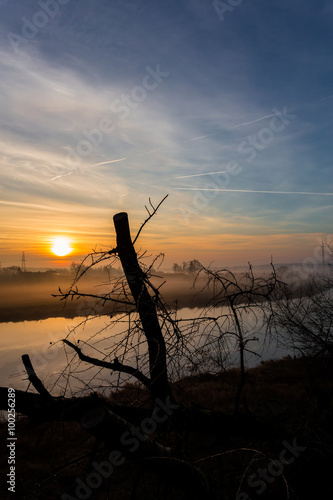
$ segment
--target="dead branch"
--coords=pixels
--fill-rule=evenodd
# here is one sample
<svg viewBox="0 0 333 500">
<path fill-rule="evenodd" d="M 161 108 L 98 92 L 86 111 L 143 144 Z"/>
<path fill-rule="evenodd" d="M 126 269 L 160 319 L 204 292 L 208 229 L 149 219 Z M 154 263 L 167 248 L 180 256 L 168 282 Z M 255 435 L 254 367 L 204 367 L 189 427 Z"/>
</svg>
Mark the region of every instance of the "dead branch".
<svg viewBox="0 0 333 500">
<path fill-rule="evenodd" d="M 74 350 L 78 355 L 79 359 L 88 363 L 115 371 L 121 372 L 129 374 L 133 376 L 142 383 L 143 383 L 148 389 L 152 381 L 147 377 L 139 370 L 132 367 L 128 365 L 125 365 L 119 362 L 118 358 L 115 357 L 114 362 L 109 362 L 88 356 L 82 353 L 82 350 L 77 346 L 68 340 L 66 339 L 61 340 Z"/>
<path fill-rule="evenodd" d="M 153 205 L 150 198 L 149 199 L 149 203 L 153 211 L 151 213 L 149 210 L 146 205 L 145 207 L 149 215 L 147 219 L 143 222 L 136 236 L 133 241 L 133 245 L 134 245 L 138 238 L 141 232 L 144 227 L 153 216 L 154 216 L 161 205 L 165 200 L 168 196 L 168 193 L 161 201 L 157 206 L 156 209 Z"/>
<path fill-rule="evenodd" d="M 86 297 L 99 299 L 100 301 L 104 302 L 103 304 L 104 306 L 105 302 L 110 301 L 114 303 L 135 307 L 135 303 L 133 302 L 117 299 L 113 298 L 107 294 L 103 296 L 89 293 L 82 293 L 77 290 L 71 289 L 70 290 L 66 292 L 62 292 L 62 291 L 59 287 L 59 290 L 60 294 L 54 294 L 51 296 L 56 297 L 61 297 L 60 301 L 61 300 L 66 300 L 70 297 L 72 301 L 75 297 L 79 298 Z"/>
<path fill-rule="evenodd" d="M 37 391 L 43 398 L 48 400 L 53 399 L 52 397 L 36 374 L 28 354 L 24 354 L 21 358 L 27 373 L 30 382 Z"/>
</svg>

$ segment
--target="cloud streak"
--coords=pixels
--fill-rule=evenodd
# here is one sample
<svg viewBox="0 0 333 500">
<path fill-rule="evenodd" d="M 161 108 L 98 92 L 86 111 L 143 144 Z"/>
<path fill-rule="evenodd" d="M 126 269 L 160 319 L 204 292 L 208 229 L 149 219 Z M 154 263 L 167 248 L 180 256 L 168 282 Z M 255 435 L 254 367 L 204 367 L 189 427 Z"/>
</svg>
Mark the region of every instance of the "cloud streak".
<svg viewBox="0 0 333 500">
<path fill-rule="evenodd" d="M 329 196 L 333 196 L 333 193 L 323 192 L 313 192 L 291 191 L 281 191 L 259 190 L 253 190 L 231 189 L 224 189 L 218 188 L 214 189 L 204 188 L 196 188 L 180 187 L 178 188 L 172 188 L 177 190 L 194 191 L 203 191 L 226 192 L 250 193 L 276 194 L 293 195 L 310 195 Z"/>
<path fill-rule="evenodd" d="M 178 179 L 190 178 L 195 177 L 205 176 L 209 175 L 213 175 L 223 173 L 227 173 L 226 169 L 222 171 L 219 171 L 203 173 L 199 174 L 194 174 L 182 176 L 172 177 L 165 178 L 165 180 Z"/>
<path fill-rule="evenodd" d="M 45 210 L 59 212 L 66 212 L 69 211 L 65 209 L 60 207 L 54 207 L 45 205 L 37 204 L 22 202 L 18 202 L 4 201 L 0 200 L 0 204 L 3 205 L 19 207 L 25 208 L 29 208 Z"/>
<path fill-rule="evenodd" d="M 237 128 L 248 125 L 258 122 L 259 122 L 268 118 L 270 118 L 277 115 L 274 113 L 272 114 L 266 115 L 254 120 L 246 122 L 241 123 L 234 126 L 231 128 Z"/>
<path fill-rule="evenodd" d="M 108 164 L 117 163 L 128 159 L 127 157 L 123 157 L 123 158 L 112 160 L 110 160 L 102 162 L 85 167 L 85 169 L 94 167 Z"/>
<path fill-rule="evenodd" d="M 59 178 L 65 177 L 71 175 L 73 172 L 72 171 L 64 174 L 61 174 L 50 179 L 51 181 L 55 180 Z"/>
<path fill-rule="evenodd" d="M 218 133 L 216 132 L 211 134 L 199 136 L 186 141 L 183 142 L 191 142 L 195 141 L 200 140 L 207 137 L 214 136 Z"/>
</svg>

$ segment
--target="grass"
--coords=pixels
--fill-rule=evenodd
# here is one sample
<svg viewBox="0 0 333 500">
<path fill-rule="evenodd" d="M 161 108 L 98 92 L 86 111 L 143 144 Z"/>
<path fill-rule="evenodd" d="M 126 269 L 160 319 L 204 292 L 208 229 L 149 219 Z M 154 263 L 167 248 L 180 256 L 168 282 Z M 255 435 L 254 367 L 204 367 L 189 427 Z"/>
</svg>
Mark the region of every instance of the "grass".
<svg viewBox="0 0 333 500">
<path fill-rule="evenodd" d="M 213 498 L 247 500 L 256 498 L 267 499 L 301 499 L 328 498 L 332 492 L 331 475 L 331 464 L 333 452 L 332 420 L 333 414 L 333 358 L 289 358 L 266 362 L 248 371 L 242 404 L 243 414 L 234 419 L 232 428 L 226 425 L 221 412 L 232 415 L 239 374 L 235 369 L 215 375 L 204 373 L 179 380 L 173 386 L 174 396 L 187 408 L 195 408 L 201 419 L 195 419 L 192 425 L 181 419 L 180 413 L 154 435 L 162 444 L 171 446 L 203 472 L 210 486 Z M 17 487 L 20 492 L 18 498 L 59 499 L 64 492 L 71 492 L 76 476 L 84 480 L 91 471 L 91 461 L 104 461 L 108 452 L 76 423 L 45 423 L 35 427 L 22 418 L 17 424 Z M 185 498 L 186 487 L 176 485 L 176 475 L 164 478 L 144 461 L 139 464 L 126 461 L 123 465 L 115 469 L 110 479 L 97 489 L 90 498 L 137 499 Z M 137 386 L 129 386 L 110 397 L 122 404 L 130 404 L 138 397 L 146 397 Z M 291 446 L 293 442 L 307 449 L 301 451 L 292 463 L 283 465 L 283 471 L 279 470 L 279 463 L 286 441 Z M 2 447 L 1 464 L 2 479 L 7 474 L 6 447 Z M 0 494 L 1 498 L 11 498 L 3 483 Z M 6 436 L 6 424 L 1 424 L 1 437 L 3 443 Z M 258 477 L 267 471 L 269 481 Z M 289 451 L 285 456 L 292 457 Z"/>
</svg>

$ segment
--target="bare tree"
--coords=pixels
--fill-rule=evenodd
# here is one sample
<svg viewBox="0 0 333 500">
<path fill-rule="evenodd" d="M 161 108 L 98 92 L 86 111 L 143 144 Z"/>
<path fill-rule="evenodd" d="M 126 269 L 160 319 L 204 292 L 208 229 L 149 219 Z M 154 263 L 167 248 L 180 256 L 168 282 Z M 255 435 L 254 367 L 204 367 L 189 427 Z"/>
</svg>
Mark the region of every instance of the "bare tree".
<svg viewBox="0 0 333 500">
<path fill-rule="evenodd" d="M 237 350 L 240 370 L 240 380 L 235 400 L 235 414 L 239 409 L 240 399 L 246 379 L 246 352 L 259 356 L 249 347 L 251 343 L 260 341 L 257 335 L 261 332 L 265 338 L 263 330 L 268 328 L 271 308 L 270 304 L 273 297 L 273 293 L 280 284 L 273 265 L 271 263 L 271 274 L 267 277 L 255 277 L 252 267 L 249 263 L 248 271 L 237 275 L 232 271 L 225 269 L 215 271 L 202 266 L 197 276 L 204 275 L 208 280 L 202 292 L 208 289 L 212 289 L 213 297 L 205 309 L 200 320 L 205 325 L 202 333 L 203 339 L 198 343 L 196 354 L 203 354 L 206 360 L 213 360 L 220 368 L 225 368 L 230 362 L 231 353 Z"/>
<path fill-rule="evenodd" d="M 102 359 L 85 353 L 79 343 L 66 338 L 62 341 L 74 351 L 82 362 L 123 374 L 127 374 L 135 378 L 151 392 L 153 399 L 160 398 L 172 397 L 168 376 L 167 363 L 167 348 L 175 349 L 180 336 L 176 323 L 172 320 L 170 311 L 160 296 L 159 287 L 155 287 L 151 281 L 151 270 L 155 262 L 148 268 L 140 267 L 134 245 L 147 222 L 153 217 L 165 198 L 155 207 L 150 203 L 150 208 L 146 208 L 148 212 L 148 217 L 141 226 L 132 243 L 127 213 L 119 213 L 114 216 L 114 222 L 117 240 L 114 248 L 110 251 L 90 254 L 91 262 L 87 265 L 87 257 L 78 269 L 72 286 L 66 291 L 60 291 L 61 300 L 71 300 L 86 297 L 95 301 L 92 307 L 92 311 L 97 310 L 103 313 L 103 306 L 107 303 L 113 303 L 115 313 L 120 305 L 125 311 L 126 321 L 130 321 L 127 329 L 112 339 L 113 345 L 109 347 Z M 104 293 L 82 293 L 78 288 L 78 282 L 91 268 L 107 260 L 113 260 L 119 259 L 123 269 L 126 281 L 117 277 L 112 283 L 108 283 L 108 291 Z M 84 351 L 95 349 L 100 340 L 97 332 L 85 342 Z M 122 318 L 111 318 L 111 322 L 122 322 Z M 146 342 L 147 350 L 143 349 Z M 124 362 L 125 358 L 129 361 Z"/>
<path fill-rule="evenodd" d="M 303 355 L 320 355 L 333 354 L 333 276 L 331 272 L 330 274 L 313 276 L 309 277 L 308 281 L 298 286 L 285 284 L 273 305 L 273 311 L 271 325 L 271 330 L 282 344 L 293 350 L 298 352 Z"/>
</svg>

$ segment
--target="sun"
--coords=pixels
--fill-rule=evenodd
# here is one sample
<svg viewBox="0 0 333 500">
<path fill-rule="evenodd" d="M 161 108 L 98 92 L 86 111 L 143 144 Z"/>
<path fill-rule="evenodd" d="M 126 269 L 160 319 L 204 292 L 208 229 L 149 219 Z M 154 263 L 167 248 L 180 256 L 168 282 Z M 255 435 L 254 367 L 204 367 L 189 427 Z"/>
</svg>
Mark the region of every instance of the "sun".
<svg viewBox="0 0 333 500">
<path fill-rule="evenodd" d="M 52 253 L 53 253 L 58 256 L 65 256 L 72 252 L 73 248 L 71 247 L 71 243 L 69 239 L 65 237 L 54 237 L 52 241 L 52 245 L 51 249 Z"/>
</svg>

